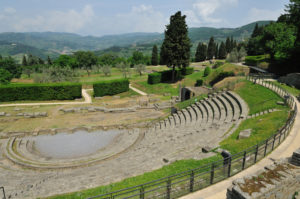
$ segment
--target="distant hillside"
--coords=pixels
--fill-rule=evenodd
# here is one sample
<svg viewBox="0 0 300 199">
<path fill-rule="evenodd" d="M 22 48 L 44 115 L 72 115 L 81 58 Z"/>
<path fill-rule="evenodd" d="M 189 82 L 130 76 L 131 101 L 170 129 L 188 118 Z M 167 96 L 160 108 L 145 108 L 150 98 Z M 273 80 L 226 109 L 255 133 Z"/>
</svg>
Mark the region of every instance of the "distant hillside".
<svg viewBox="0 0 300 199">
<path fill-rule="evenodd" d="M 30 53 L 41 58 L 45 58 L 48 54 L 54 57 L 60 54 L 68 54 L 80 50 L 87 50 L 96 51 L 98 55 L 108 52 L 117 53 L 115 54 L 127 56 L 137 49 L 149 54 L 154 43 L 160 45 L 163 40 L 164 34 L 162 33 L 133 33 L 117 35 L 110 35 L 101 37 L 87 36 L 81 36 L 76 34 L 68 33 L 44 32 L 29 32 L 27 33 L 0 33 L 0 54 L 5 55 L 13 55 Z M 270 21 L 259 21 L 237 28 L 207 28 L 209 27 L 193 28 L 189 28 L 189 36 L 193 44 L 193 50 L 199 41 L 207 42 L 211 36 L 215 37 L 216 41 L 224 41 L 228 36 L 232 36 L 239 41 L 250 37 L 256 23 L 263 25 L 270 23 Z M 18 44 L 14 46 L 10 44 Z"/>
</svg>

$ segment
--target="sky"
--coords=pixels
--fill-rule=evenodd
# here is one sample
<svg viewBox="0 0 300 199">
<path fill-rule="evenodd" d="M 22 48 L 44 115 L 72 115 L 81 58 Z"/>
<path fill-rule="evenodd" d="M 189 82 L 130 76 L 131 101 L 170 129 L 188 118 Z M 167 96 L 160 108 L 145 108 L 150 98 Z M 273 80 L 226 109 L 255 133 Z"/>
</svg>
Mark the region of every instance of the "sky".
<svg viewBox="0 0 300 199">
<path fill-rule="evenodd" d="M 235 28 L 259 20 L 276 20 L 280 15 L 284 13 L 285 5 L 289 4 L 289 0 L 150 0 L 49 0 L 0 0 L 0 32 L 43 32 L 47 31 L 56 32 L 67 32 L 74 33 L 86 36 L 89 35 L 98 36 L 136 32 L 163 32 L 169 21 L 170 16 L 180 11 L 187 16 L 186 20 L 189 27 L 214 27 L 218 28 L 222 27 L 231 28 Z"/>
</svg>

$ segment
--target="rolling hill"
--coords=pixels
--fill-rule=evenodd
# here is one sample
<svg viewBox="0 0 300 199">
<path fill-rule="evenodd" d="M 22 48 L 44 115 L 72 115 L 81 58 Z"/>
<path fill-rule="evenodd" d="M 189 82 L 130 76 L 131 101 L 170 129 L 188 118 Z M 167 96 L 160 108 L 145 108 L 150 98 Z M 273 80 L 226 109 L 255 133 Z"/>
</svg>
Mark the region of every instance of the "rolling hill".
<svg viewBox="0 0 300 199">
<path fill-rule="evenodd" d="M 18 33 L 8 32 L 6 33 L 0 33 L 0 54 L 14 56 L 20 54 L 25 54 L 30 53 L 43 59 L 49 55 L 54 58 L 60 54 L 69 54 L 75 51 L 82 50 L 88 50 L 95 51 L 97 55 L 100 55 L 109 52 L 124 56 L 129 56 L 133 50 L 140 50 L 145 53 L 149 54 L 154 43 L 160 45 L 163 40 L 164 34 L 162 33 L 132 33 L 117 35 L 111 35 L 99 37 L 89 36 L 81 36 L 76 34 L 70 33 L 42 32 L 36 32 Z M 257 22 L 260 25 L 265 25 L 270 23 L 270 21 L 259 21 L 236 28 L 212 28 L 208 27 L 192 28 L 189 29 L 189 36 L 193 44 L 193 50 L 198 42 L 207 42 L 211 36 L 214 36 L 217 42 L 224 41 L 229 36 L 233 36 L 236 40 L 241 41 L 247 38 L 249 38 Z"/>
</svg>

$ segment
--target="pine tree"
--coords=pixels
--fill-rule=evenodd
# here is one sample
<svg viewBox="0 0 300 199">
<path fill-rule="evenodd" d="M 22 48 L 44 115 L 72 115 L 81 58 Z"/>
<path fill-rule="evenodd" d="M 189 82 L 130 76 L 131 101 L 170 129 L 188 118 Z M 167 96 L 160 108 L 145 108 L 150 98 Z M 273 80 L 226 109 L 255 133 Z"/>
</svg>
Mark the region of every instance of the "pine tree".
<svg viewBox="0 0 300 199">
<path fill-rule="evenodd" d="M 251 38 L 257 37 L 259 34 L 258 30 L 259 32 L 258 28 L 259 29 L 257 22 L 255 26 L 255 27 L 251 36 Z"/>
<path fill-rule="evenodd" d="M 47 61 L 48 65 L 52 65 L 53 64 L 49 56 L 48 55 Z"/>
<path fill-rule="evenodd" d="M 227 37 L 225 46 L 226 48 L 226 52 L 227 54 L 231 52 L 231 48 L 230 39 L 231 38 Z"/>
<path fill-rule="evenodd" d="M 218 52 L 219 56 L 219 59 L 225 59 L 227 55 L 225 43 L 224 45 L 224 41 L 223 43 L 222 41 L 219 49 L 219 54 Z"/>
<path fill-rule="evenodd" d="M 198 62 L 204 61 L 206 60 L 207 52 L 207 48 L 206 44 L 200 42 L 198 45 L 197 50 L 195 56 L 195 61 Z"/>
<path fill-rule="evenodd" d="M 23 55 L 22 64 L 23 66 L 27 66 L 28 64 L 27 65 L 27 60 L 25 55 Z"/>
<path fill-rule="evenodd" d="M 158 65 L 158 50 L 156 45 L 154 45 L 152 51 L 152 55 L 151 64 L 155 66 Z"/>
<path fill-rule="evenodd" d="M 211 37 L 208 45 L 207 54 L 207 59 L 209 60 L 213 59 L 213 58 L 215 54 L 215 46 L 214 37 Z"/>
<path fill-rule="evenodd" d="M 188 37 L 188 28 L 185 20 L 186 16 L 181 14 L 180 10 L 179 12 L 178 12 L 174 15 L 170 17 L 170 24 L 166 26 L 165 35 L 165 37 L 162 46 L 162 56 L 163 60 L 166 64 L 168 67 L 172 67 L 172 80 L 174 83 L 175 79 L 175 68 L 178 67 L 184 67 L 188 66 L 190 59 L 190 49 L 191 45 L 190 40 Z"/>
</svg>

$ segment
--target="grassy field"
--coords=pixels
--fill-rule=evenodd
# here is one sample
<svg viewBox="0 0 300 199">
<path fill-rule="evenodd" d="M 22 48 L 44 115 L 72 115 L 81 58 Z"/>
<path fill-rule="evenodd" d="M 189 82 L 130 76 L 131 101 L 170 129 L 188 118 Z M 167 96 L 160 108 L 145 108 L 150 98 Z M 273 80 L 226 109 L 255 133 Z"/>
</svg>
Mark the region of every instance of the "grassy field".
<svg viewBox="0 0 300 199">
<path fill-rule="evenodd" d="M 289 113 L 287 108 L 274 112 L 254 118 L 243 121 L 242 123 L 234 133 L 220 143 L 220 148 L 228 150 L 233 154 L 242 151 L 246 149 L 259 143 L 260 142 L 265 140 L 271 136 L 279 130 L 284 125 L 288 118 Z M 250 137 L 251 138 L 238 140 L 239 132 L 247 129 L 252 129 L 252 133 Z"/>
<path fill-rule="evenodd" d="M 253 83 L 249 81 L 243 81 L 238 83 L 235 87 L 234 91 L 238 93 L 246 102 L 248 104 L 249 110 L 249 115 L 250 115 L 266 110 L 274 108 L 279 109 L 283 108 L 283 106 L 281 105 L 277 105 L 276 101 L 282 101 L 284 100 L 277 95 L 277 94 L 270 90 L 262 86 Z"/>
<path fill-rule="evenodd" d="M 78 199 L 85 198 L 106 193 L 142 184 L 151 181 L 155 180 L 172 175 L 191 169 L 197 168 L 207 164 L 214 161 L 221 159 L 220 154 L 212 157 L 201 160 L 180 160 L 173 163 L 169 165 L 165 166 L 160 169 L 137 176 L 136 177 L 128 178 L 120 182 L 114 183 L 110 185 L 102 186 L 96 188 L 85 190 L 80 192 L 76 192 L 63 195 L 49 197 L 48 199 Z"/>
</svg>

